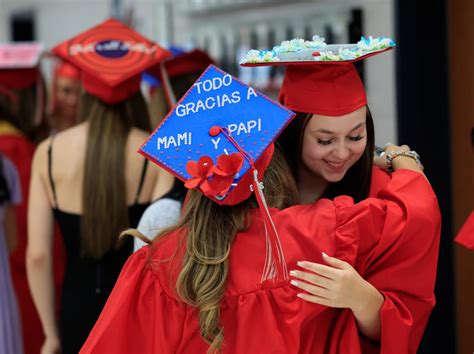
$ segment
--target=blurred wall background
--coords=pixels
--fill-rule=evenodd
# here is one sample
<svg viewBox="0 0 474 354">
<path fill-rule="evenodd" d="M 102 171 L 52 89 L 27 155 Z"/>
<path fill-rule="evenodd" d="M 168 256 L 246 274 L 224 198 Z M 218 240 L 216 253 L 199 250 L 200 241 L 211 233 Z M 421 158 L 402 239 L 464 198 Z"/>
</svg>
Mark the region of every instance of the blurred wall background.
<svg viewBox="0 0 474 354">
<path fill-rule="evenodd" d="M 42 42 L 48 48 L 111 16 L 119 17 L 146 36 L 164 45 L 174 45 L 186 48 L 199 47 L 207 50 L 223 69 L 241 77 L 243 81 L 252 84 L 274 97 L 283 72 L 262 68 L 255 70 L 238 67 L 238 61 L 244 52 L 251 48 L 270 48 L 286 39 L 297 37 L 310 39 L 315 33 L 325 37 L 328 43 L 342 43 L 359 40 L 361 34 L 381 35 L 395 37 L 393 0 L 334 0 L 312 1 L 248 0 L 0 0 L 0 41 L 33 39 Z M 366 84 L 371 109 L 375 118 L 377 143 L 396 142 L 396 117 L 395 56 L 393 52 L 364 63 L 363 78 Z M 50 69 L 46 63 L 45 69 L 47 76 Z"/>
<path fill-rule="evenodd" d="M 427 174 L 438 196 L 443 216 L 443 226 L 436 293 L 438 302 L 431 318 L 419 353 L 474 353 L 474 253 L 462 250 L 453 245 L 453 238 L 474 205 L 474 166 L 472 142 L 474 122 L 474 71 L 470 65 L 470 56 L 474 39 L 474 0 L 435 0 L 428 3 L 410 0 L 116 0 L 0 0 L 0 42 L 28 40 L 38 40 L 48 48 L 111 16 L 119 18 L 162 46 L 197 47 L 207 50 L 222 68 L 275 97 L 282 77 L 282 70 L 267 68 L 248 70 L 238 67 L 238 61 L 243 52 L 250 48 L 270 48 L 283 40 L 298 37 L 309 39 L 315 34 L 325 37 L 328 43 L 356 42 L 361 34 L 393 37 L 397 43 L 396 50 L 362 63 L 358 68 L 365 83 L 376 128 L 376 143 L 382 145 L 388 142 L 408 143 L 421 154 Z M 44 61 L 45 76 L 50 76 L 50 62 Z"/>
</svg>

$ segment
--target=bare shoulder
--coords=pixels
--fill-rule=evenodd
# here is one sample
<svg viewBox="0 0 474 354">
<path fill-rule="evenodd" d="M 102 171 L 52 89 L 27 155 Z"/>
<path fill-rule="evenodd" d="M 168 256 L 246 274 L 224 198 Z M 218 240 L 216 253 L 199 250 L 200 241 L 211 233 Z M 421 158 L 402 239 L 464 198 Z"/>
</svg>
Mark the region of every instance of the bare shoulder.
<svg viewBox="0 0 474 354">
<path fill-rule="evenodd" d="M 149 133 L 145 131 L 136 128 L 132 128 L 129 134 L 127 145 L 127 154 L 131 159 L 131 161 L 142 162 L 144 158 L 138 151 L 140 147 L 146 140 L 149 136 Z"/>
<path fill-rule="evenodd" d="M 136 128 L 132 128 L 129 135 L 129 142 L 130 146 L 135 148 L 137 150 L 145 141 L 145 140 L 149 137 L 150 133 Z"/>
<path fill-rule="evenodd" d="M 126 173 L 128 181 L 135 181 L 132 183 L 133 189 L 133 197 L 135 192 L 137 183 L 141 178 L 143 170 L 145 166 L 145 157 L 138 153 L 138 150 L 148 137 L 150 133 L 136 128 L 132 128 L 129 133 L 125 152 L 126 156 Z M 146 170 L 145 178 L 143 182 L 143 187 L 140 195 L 139 202 L 149 202 L 152 198 L 153 193 L 158 176 L 158 172 L 156 168 L 154 168 L 154 164 L 148 164 Z"/>
<path fill-rule="evenodd" d="M 51 144 L 51 137 L 49 137 L 41 142 L 37 147 L 35 150 L 33 158 L 32 167 L 34 169 L 41 169 L 41 166 L 47 162 L 47 155 L 48 149 Z"/>
<path fill-rule="evenodd" d="M 88 122 L 83 122 L 61 132 L 56 134 L 54 137 L 54 144 L 61 145 L 66 145 L 70 146 L 72 144 L 82 143 L 85 144 L 87 139 L 88 131 Z"/>
</svg>

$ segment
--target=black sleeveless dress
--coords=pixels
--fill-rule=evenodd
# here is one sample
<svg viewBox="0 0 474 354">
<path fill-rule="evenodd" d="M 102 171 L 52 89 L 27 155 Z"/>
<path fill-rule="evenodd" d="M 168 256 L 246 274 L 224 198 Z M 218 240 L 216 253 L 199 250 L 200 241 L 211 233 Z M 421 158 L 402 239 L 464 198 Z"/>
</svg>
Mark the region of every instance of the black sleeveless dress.
<svg viewBox="0 0 474 354">
<path fill-rule="evenodd" d="M 80 234 L 81 215 L 64 212 L 58 208 L 57 199 L 52 173 L 51 144 L 48 151 L 48 163 L 49 175 L 55 206 L 53 212 L 55 219 L 59 225 L 64 242 L 67 256 L 63 287 L 62 288 L 59 324 L 62 354 L 72 354 L 78 353 L 99 316 L 115 283 L 124 264 L 133 251 L 133 239 L 127 238 L 119 249 L 112 249 L 99 260 L 81 257 Z M 146 172 L 148 160 L 145 160 L 139 185 L 134 204 L 128 208 L 130 227 L 136 227 L 143 213 L 149 204 L 137 204 L 143 184 Z"/>
</svg>

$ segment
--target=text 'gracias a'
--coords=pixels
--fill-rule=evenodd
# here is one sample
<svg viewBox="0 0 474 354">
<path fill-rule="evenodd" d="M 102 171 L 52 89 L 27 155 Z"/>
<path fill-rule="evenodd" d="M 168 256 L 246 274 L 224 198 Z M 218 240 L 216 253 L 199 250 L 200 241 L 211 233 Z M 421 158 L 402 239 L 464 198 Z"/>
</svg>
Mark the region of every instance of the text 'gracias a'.
<svg viewBox="0 0 474 354">
<path fill-rule="evenodd" d="M 233 91 L 231 94 L 225 93 L 219 95 L 208 97 L 204 99 L 177 105 L 175 112 L 177 116 L 184 117 L 190 114 L 222 107 L 228 104 L 235 104 L 240 102 L 241 96 L 239 91 Z M 173 136 L 166 136 L 157 139 L 157 148 L 158 150 L 189 145 L 192 145 L 192 132 L 184 132 Z M 221 78 L 217 77 L 199 82 L 194 84 L 198 94 L 214 91 L 230 86 L 233 80 L 231 75 L 227 74 Z M 237 136 L 243 133 L 248 134 L 254 130 L 261 131 L 262 127 L 261 119 L 257 118 L 236 124 L 232 123 L 227 125 L 229 133 Z M 249 100 L 253 97 L 258 97 L 254 89 L 248 86 L 245 100 Z M 217 150 L 221 137 L 210 139 Z"/>
<path fill-rule="evenodd" d="M 183 104 L 176 105 L 176 115 L 180 117 L 184 117 L 190 114 L 199 112 L 200 111 L 209 110 L 223 107 L 228 104 L 235 104 L 241 102 L 241 93 L 238 91 L 234 91 L 230 93 L 224 93 L 220 95 L 211 96 L 204 99 L 200 99 L 195 102 L 190 102 Z M 195 83 L 194 86 L 197 90 L 198 94 L 214 91 L 232 85 L 232 76 L 228 74 L 221 77 L 217 77 L 199 82 Z M 257 94 L 252 87 L 248 87 L 246 96 L 247 101 L 253 97 L 257 97 Z"/>
</svg>

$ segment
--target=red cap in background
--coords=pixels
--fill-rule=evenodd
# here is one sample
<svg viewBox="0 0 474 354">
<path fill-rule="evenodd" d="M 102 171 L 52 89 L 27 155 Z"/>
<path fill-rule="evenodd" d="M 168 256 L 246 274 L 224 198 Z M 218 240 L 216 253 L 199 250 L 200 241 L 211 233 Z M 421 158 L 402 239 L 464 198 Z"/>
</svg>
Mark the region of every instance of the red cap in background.
<svg viewBox="0 0 474 354">
<path fill-rule="evenodd" d="M 81 77 L 85 91 L 109 104 L 117 103 L 130 97 L 139 90 L 141 73 L 165 59 L 171 56 L 171 53 L 127 26 L 115 19 L 110 19 L 56 46 L 52 51 L 56 55 L 78 67 L 82 73 Z"/>
</svg>

